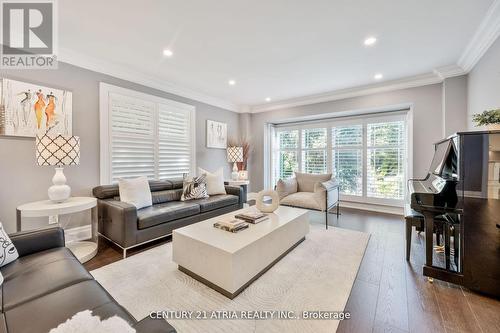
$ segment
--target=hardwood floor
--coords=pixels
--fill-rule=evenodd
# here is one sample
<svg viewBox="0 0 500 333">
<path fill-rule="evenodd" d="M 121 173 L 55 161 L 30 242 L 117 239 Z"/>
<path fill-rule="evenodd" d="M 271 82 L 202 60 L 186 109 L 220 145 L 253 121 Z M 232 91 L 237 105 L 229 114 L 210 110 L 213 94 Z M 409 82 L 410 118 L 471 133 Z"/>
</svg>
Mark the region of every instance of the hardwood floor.
<svg viewBox="0 0 500 333">
<path fill-rule="evenodd" d="M 338 218 L 331 214 L 328 225 L 370 233 L 371 237 L 345 310 L 351 313 L 351 319 L 340 322 L 337 333 L 352 332 L 356 333 L 373 332 L 445 332 L 449 333 L 464 332 L 500 332 L 500 301 L 479 295 L 459 286 L 436 280 L 430 284 L 422 274 L 422 265 L 425 259 L 424 248 L 424 234 L 413 233 L 410 263 L 405 260 L 404 221 L 399 216 L 347 209 L 341 209 L 342 215 Z M 85 264 L 86 268 L 91 270 L 122 259 L 121 250 L 106 240 L 100 238 L 99 251 L 97 256 Z M 171 240 L 167 238 L 129 251 L 130 256 Z M 323 218 L 312 218 L 311 223 L 324 223 Z"/>
<path fill-rule="evenodd" d="M 424 235 L 413 231 L 410 263 L 405 260 L 404 224 L 401 217 L 390 215 L 343 209 L 343 215 L 338 219 L 331 217 L 330 225 L 367 232 L 372 235 L 346 307 L 351 314 L 351 319 L 340 323 L 337 333 L 353 332 L 500 332 L 500 301 L 479 295 L 459 286 L 437 280 L 430 284 L 422 274 L 422 266 L 425 260 L 424 243 Z"/>
</svg>

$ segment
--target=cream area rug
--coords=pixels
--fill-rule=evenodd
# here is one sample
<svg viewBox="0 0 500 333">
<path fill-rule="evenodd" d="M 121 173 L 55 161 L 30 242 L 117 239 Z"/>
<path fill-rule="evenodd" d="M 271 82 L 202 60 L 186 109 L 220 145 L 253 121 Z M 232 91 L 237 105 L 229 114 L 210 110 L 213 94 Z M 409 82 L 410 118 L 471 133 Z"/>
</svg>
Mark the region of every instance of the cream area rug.
<svg viewBox="0 0 500 333">
<path fill-rule="evenodd" d="M 233 300 L 229 299 L 178 270 L 176 264 L 172 260 L 172 244 L 168 243 L 92 271 L 92 275 L 106 288 L 111 295 L 137 319 L 141 319 L 147 316 L 153 311 L 176 311 L 164 312 L 170 316 L 183 314 L 189 319 L 168 319 L 169 323 L 180 333 L 189 332 L 236 332 L 240 333 L 253 332 L 335 332 L 340 321 L 334 319 L 308 320 L 302 318 L 303 311 L 343 311 L 349 296 L 370 236 L 366 233 L 336 228 L 325 229 L 323 225 L 311 225 L 311 229 L 305 240 Z M 289 314 L 296 314 L 296 319 L 269 319 L 271 315 L 263 311 L 283 311 Z M 242 319 L 243 314 L 252 314 L 254 310 L 260 312 L 255 314 L 258 319 Z M 195 319 L 197 315 L 213 316 L 217 319 Z M 227 319 L 220 319 L 225 312 Z"/>
</svg>

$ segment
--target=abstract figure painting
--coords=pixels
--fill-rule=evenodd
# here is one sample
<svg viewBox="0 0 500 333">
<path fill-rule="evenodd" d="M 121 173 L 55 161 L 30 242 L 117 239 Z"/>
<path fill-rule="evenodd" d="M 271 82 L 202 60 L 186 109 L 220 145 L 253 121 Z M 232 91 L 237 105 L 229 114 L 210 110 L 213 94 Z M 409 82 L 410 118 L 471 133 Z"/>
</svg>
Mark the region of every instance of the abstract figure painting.
<svg viewBox="0 0 500 333">
<path fill-rule="evenodd" d="M 0 92 L 1 97 L 0 104 L 0 135 L 31 137 L 35 137 L 36 135 L 53 134 L 72 135 L 72 92 L 46 87 L 30 83 L 6 79 L 2 79 L 1 83 Z"/>
<path fill-rule="evenodd" d="M 218 148 L 227 149 L 227 124 L 225 123 L 209 120 L 207 120 L 207 148 Z"/>
</svg>

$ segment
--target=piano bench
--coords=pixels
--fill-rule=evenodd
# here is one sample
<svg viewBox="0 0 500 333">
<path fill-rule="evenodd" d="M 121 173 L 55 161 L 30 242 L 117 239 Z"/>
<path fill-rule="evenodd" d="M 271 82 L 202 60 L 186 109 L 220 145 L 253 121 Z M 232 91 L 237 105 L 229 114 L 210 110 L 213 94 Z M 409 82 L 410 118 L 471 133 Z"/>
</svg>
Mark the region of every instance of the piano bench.
<svg viewBox="0 0 500 333">
<path fill-rule="evenodd" d="M 412 234 L 412 227 L 415 227 L 416 230 L 420 232 L 424 231 L 424 215 L 410 208 L 410 205 L 406 204 L 404 210 L 405 217 L 406 239 L 406 260 L 409 261 L 410 259 L 411 242 Z M 436 239 L 437 245 L 441 245 L 441 236 L 443 233 L 443 219 L 437 216 L 435 220 L 434 231 L 436 234 Z"/>
</svg>

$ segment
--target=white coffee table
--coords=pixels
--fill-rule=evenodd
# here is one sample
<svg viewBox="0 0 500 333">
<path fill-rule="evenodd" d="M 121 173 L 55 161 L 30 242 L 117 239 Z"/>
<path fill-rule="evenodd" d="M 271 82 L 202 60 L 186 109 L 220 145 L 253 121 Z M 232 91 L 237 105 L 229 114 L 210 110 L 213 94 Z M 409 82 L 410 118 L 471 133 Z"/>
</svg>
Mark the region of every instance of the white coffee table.
<svg viewBox="0 0 500 333">
<path fill-rule="evenodd" d="M 255 210 L 255 207 L 247 208 L 174 230 L 173 235 L 173 261 L 178 264 L 180 270 L 231 299 L 235 297 L 256 279 L 263 274 L 290 251 L 302 242 L 309 231 L 309 214 L 307 210 L 296 208 L 280 206 L 274 213 L 269 214 L 270 219 L 250 227 L 238 233 L 232 233 L 212 227 L 214 223 L 221 219 L 230 219 L 235 215 L 243 211 Z"/>
</svg>

